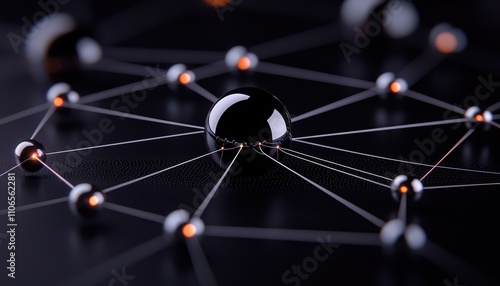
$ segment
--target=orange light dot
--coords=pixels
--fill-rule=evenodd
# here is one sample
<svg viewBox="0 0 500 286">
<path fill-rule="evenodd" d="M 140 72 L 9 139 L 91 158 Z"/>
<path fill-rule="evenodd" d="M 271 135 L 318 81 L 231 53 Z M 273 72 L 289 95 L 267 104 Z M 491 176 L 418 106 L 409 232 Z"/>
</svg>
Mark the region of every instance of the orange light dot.
<svg viewBox="0 0 500 286">
<path fill-rule="evenodd" d="M 209 6 L 213 7 L 217 7 L 220 8 L 225 6 L 231 3 L 231 0 L 204 0 L 204 3 Z"/>
<path fill-rule="evenodd" d="M 220 146 L 222 147 L 219 149 L 224 150 L 224 146 Z"/>
<path fill-rule="evenodd" d="M 394 93 L 398 93 L 401 89 L 401 84 L 397 82 L 392 82 L 389 87 L 391 92 Z"/>
<path fill-rule="evenodd" d="M 277 145 L 276 148 L 279 149 L 280 147 L 280 145 Z"/>
<path fill-rule="evenodd" d="M 458 45 L 458 41 L 456 37 L 453 33 L 449 32 L 442 32 L 436 37 L 435 42 L 435 46 L 438 51 L 446 54 L 454 52 L 457 48 Z"/>
<path fill-rule="evenodd" d="M 187 238 L 191 238 L 195 236 L 197 232 L 196 226 L 190 223 L 187 224 L 182 227 L 182 232 L 183 236 Z"/>
<path fill-rule="evenodd" d="M 483 115 L 479 114 L 475 116 L 476 121 L 481 122 L 485 119 L 484 118 Z"/>
<path fill-rule="evenodd" d="M 94 195 L 90 197 L 88 201 L 90 206 L 93 207 L 97 206 L 99 203 L 99 198 L 96 196 Z"/>
<path fill-rule="evenodd" d="M 409 192 L 408 191 L 408 187 L 404 186 L 401 186 L 400 188 L 400 192 L 403 193 Z"/>
<path fill-rule="evenodd" d="M 245 146 L 242 144 L 240 144 L 240 148 L 243 148 Z"/>
<path fill-rule="evenodd" d="M 31 156 L 32 159 L 35 160 L 38 158 L 38 154 L 37 153 L 33 153 Z"/>
<path fill-rule="evenodd" d="M 238 59 L 237 65 L 238 69 L 243 70 L 241 71 L 248 70 L 251 66 L 251 61 L 248 57 L 244 56 Z"/>
<path fill-rule="evenodd" d="M 179 82 L 184 85 L 186 85 L 191 82 L 192 79 L 190 74 L 186 72 L 182 73 L 179 77 Z"/>
<path fill-rule="evenodd" d="M 263 144 L 260 142 L 258 142 L 258 145 L 261 146 Z"/>
<path fill-rule="evenodd" d="M 64 100 L 60 97 L 56 97 L 53 102 L 54 106 L 59 107 L 60 107 L 64 104 Z"/>
</svg>

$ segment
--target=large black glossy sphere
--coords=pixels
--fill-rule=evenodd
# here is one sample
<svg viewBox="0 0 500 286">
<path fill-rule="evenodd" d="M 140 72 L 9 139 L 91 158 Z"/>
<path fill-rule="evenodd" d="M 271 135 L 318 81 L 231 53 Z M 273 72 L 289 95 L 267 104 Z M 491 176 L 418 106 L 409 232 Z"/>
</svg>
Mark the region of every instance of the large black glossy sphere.
<svg viewBox="0 0 500 286">
<path fill-rule="evenodd" d="M 85 36 L 79 31 L 72 31 L 72 32 L 62 35 L 53 41 L 48 48 L 45 60 L 44 61 L 44 67 L 47 73 L 52 74 L 57 74 L 70 71 L 77 71 L 82 69 L 83 65 L 78 56 L 77 43 Z"/>
<path fill-rule="evenodd" d="M 45 163 L 46 161 L 45 147 L 37 141 L 31 139 L 22 142 L 16 147 L 15 151 L 15 155 L 18 162 L 23 169 L 30 172 L 35 172 L 39 170 L 45 166 L 42 163 L 36 159 L 37 158 Z M 33 156 L 37 156 L 35 159 Z"/>
<path fill-rule="evenodd" d="M 94 40 L 90 37 L 88 32 L 83 29 L 72 16 L 63 13 L 59 13 L 44 18 L 37 24 L 36 35 L 30 36 L 26 42 L 26 55 L 29 61 L 32 65 L 32 71 L 39 74 L 54 76 L 81 71 L 85 66 L 93 64 L 100 60 L 102 53 L 101 46 Z"/>
<path fill-rule="evenodd" d="M 69 195 L 69 206 L 71 211 L 76 217 L 81 218 L 87 219 L 92 218 L 98 215 L 102 208 L 105 200 L 103 193 L 94 186 L 93 184 L 84 183 L 76 186 L 72 189 Z"/>
<path fill-rule="evenodd" d="M 218 152 L 213 155 L 214 160 L 223 168 L 227 168 L 237 153 L 241 144 L 243 148 L 233 166 L 231 175 L 243 174 L 248 175 L 259 174 L 269 170 L 277 164 L 261 153 L 261 150 L 275 159 L 283 158 L 283 152 L 279 152 L 278 146 L 289 148 L 291 144 L 291 121 L 289 113 L 283 104 L 272 94 L 264 90 L 253 87 L 245 87 L 233 90 L 224 95 L 213 105 L 208 114 L 205 126 L 205 139 L 208 150 L 213 151 L 224 147 L 224 151 Z"/>
</svg>

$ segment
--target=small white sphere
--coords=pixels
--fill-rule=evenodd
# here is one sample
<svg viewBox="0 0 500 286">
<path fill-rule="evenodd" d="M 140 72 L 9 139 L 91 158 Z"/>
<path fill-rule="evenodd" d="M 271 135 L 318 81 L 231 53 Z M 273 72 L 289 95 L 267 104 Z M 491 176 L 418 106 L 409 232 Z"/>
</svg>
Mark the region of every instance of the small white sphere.
<svg viewBox="0 0 500 286">
<path fill-rule="evenodd" d="M 419 226 L 415 224 L 411 224 L 407 226 L 403 220 L 399 219 L 393 219 L 386 223 L 382 228 L 380 234 L 380 238 L 383 244 L 387 246 L 394 246 L 399 239 L 403 237 L 408 247 L 413 250 L 417 250 L 422 248 L 427 242 L 427 237 L 423 229 Z"/>
<path fill-rule="evenodd" d="M 402 78 L 398 78 L 393 82 L 399 85 L 399 91 L 398 89 L 397 93 L 403 93 L 407 91 L 408 89 L 408 84 L 406 80 Z"/>
<path fill-rule="evenodd" d="M 384 0 L 345 0 L 342 4 L 340 11 L 340 16 L 343 23 L 348 27 L 352 27 L 361 25 L 367 21 L 371 13 L 377 5 L 381 4 Z"/>
<path fill-rule="evenodd" d="M 239 61 L 241 57 L 245 56 L 248 53 L 246 48 L 242 46 L 235 46 L 228 51 L 225 56 L 225 62 L 229 69 L 236 69 Z"/>
<path fill-rule="evenodd" d="M 484 122 L 491 122 L 493 119 L 493 114 L 489 111 L 487 110 L 483 112 L 483 118 Z"/>
<path fill-rule="evenodd" d="M 83 64 L 89 65 L 94 64 L 101 60 L 103 54 L 101 46 L 93 39 L 88 37 L 81 38 L 76 44 L 76 48 L 78 56 L 80 60 Z"/>
<path fill-rule="evenodd" d="M 424 189 L 423 183 L 419 179 L 415 178 L 411 178 L 405 175 L 398 175 L 394 180 L 391 185 L 392 195 L 395 200 L 399 201 L 399 200 L 404 193 L 416 200 L 420 199 L 423 193 Z"/>
<path fill-rule="evenodd" d="M 404 236 L 407 244 L 411 249 L 416 250 L 420 249 L 425 245 L 427 241 L 427 237 L 425 233 L 421 227 L 417 225 L 413 224 L 410 224 L 406 229 Z"/>
<path fill-rule="evenodd" d="M 167 82 L 172 83 L 174 83 L 178 81 L 179 77 L 182 73 L 186 72 L 187 69 L 185 65 L 183 64 L 175 64 L 169 68 L 166 74 L 166 78 Z"/>
<path fill-rule="evenodd" d="M 464 114 L 466 118 L 470 119 L 474 119 L 476 115 L 480 113 L 481 109 L 480 108 L 476 106 L 472 106 L 466 110 L 465 114 Z"/>
<path fill-rule="evenodd" d="M 250 52 L 246 54 L 246 56 L 250 61 L 250 65 L 249 69 L 253 69 L 258 65 L 259 61 L 259 59 L 256 54 Z"/>
<path fill-rule="evenodd" d="M 178 230 L 180 226 L 189 222 L 190 218 L 190 214 L 188 211 L 181 209 L 172 212 L 165 218 L 163 226 L 164 231 L 168 234 L 175 234 Z"/>
<path fill-rule="evenodd" d="M 69 206 L 71 211 L 76 217 L 83 218 L 92 218 L 96 216 L 101 210 L 105 201 L 104 194 L 94 186 L 92 184 L 84 183 L 76 186 L 72 189 L 69 195 Z"/>
<path fill-rule="evenodd" d="M 67 101 L 71 103 L 76 103 L 79 101 L 80 97 L 78 93 L 72 90 L 70 85 L 66 83 L 62 82 L 52 85 L 48 90 L 46 96 L 47 101 L 50 102 L 54 102 L 55 99 L 59 97 L 63 99 L 65 101 Z"/>
<path fill-rule="evenodd" d="M 431 31 L 429 35 L 429 44 L 433 47 L 439 52 L 444 54 L 457 53 L 462 51 L 466 48 L 467 44 L 467 37 L 464 31 L 451 25 L 447 23 L 440 23 L 434 27 Z"/>
<path fill-rule="evenodd" d="M 408 36 L 412 34 L 417 28 L 420 20 L 419 15 L 417 10 L 413 4 L 407 1 L 400 1 L 400 7 L 397 9 L 401 12 L 392 14 L 390 19 L 385 27 L 385 31 L 387 35 L 393 38 L 403 38 Z"/>
<path fill-rule="evenodd" d="M 203 234 L 203 233 L 205 229 L 205 225 L 203 221 L 200 218 L 196 217 L 194 218 L 193 218 L 188 222 L 191 224 L 195 227 L 196 231 L 195 236 L 199 236 L 199 235 Z"/>
<path fill-rule="evenodd" d="M 394 245 L 397 241 L 403 234 L 405 230 L 405 224 L 403 220 L 399 219 L 393 219 L 388 222 L 383 226 L 381 230 L 380 235 L 381 240 L 384 245 Z"/>
<path fill-rule="evenodd" d="M 390 84 L 394 81 L 395 77 L 394 73 L 390 72 L 386 72 L 384 73 L 383 73 L 377 78 L 376 83 L 377 88 L 382 91 L 387 91 L 388 89 Z"/>
<path fill-rule="evenodd" d="M 470 119 L 465 124 L 467 128 L 471 128 L 472 127 L 477 123 L 488 123 L 492 121 L 493 119 L 493 114 L 489 111 L 487 110 L 481 113 L 481 109 L 480 108 L 476 106 L 472 106 L 466 110 L 465 115 L 464 113 L 465 118 Z M 491 125 L 487 124 L 483 127 L 486 129 Z"/>
</svg>

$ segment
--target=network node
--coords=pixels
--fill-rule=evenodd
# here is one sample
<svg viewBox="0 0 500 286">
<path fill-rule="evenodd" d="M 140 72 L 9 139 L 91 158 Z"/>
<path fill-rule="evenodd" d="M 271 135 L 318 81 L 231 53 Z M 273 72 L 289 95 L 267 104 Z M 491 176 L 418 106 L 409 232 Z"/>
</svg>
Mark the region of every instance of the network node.
<svg viewBox="0 0 500 286">
<path fill-rule="evenodd" d="M 420 20 L 418 12 L 415 6 L 409 1 L 400 1 L 397 9 L 398 13 L 391 13 L 391 6 L 393 1 L 389 1 L 389 3 L 385 5 L 384 10 L 390 13 L 390 15 L 390 20 L 383 20 L 381 24 L 384 24 L 385 31 L 387 35 L 393 38 L 403 38 L 408 36 L 412 34 L 417 28 Z"/>
<path fill-rule="evenodd" d="M 344 0 L 340 9 L 340 16 L 343 24 L 350 29 L 353 27 L 363 25 L 368 19 L 374 8 L 378 6 L 383 1 L 379 0 Z"/>
<path fill-rule="evenodd" d="M 465 113 L 464 115 L 467 119 L 471 120 L 465 123 L 467 128 L 471 128 L 472 127 L 476 124 L 482 124 L 491 122 L 493 120 L 493 116 L 491 112 L 487 110 L 486 110 L 482 112 L 480 108 L 476 106 L 471 106 L 473 107 L 468 108 Z M 485 124 L 485 129 L 489 128 L 489 124 Z"/>
<path fill-rule="evenodd" d="M 406 196 L 411 197 L 415 200 L 418 200 L 422 196 L 424 188 L 423 184 L 419 179 L 411 177 L 404 175 L 400 175 L 396 177 L 391 185 L 392 194 L 395 200 L 399 200 L 403 194 L 408 195 Z"/>
<path fill-rule="evenodd" d="M 195 80 L 195 76 L 193 72 L 189 71 L 185 71 L 187 72 L 184 72 L 180 75 L 178 80 L 180 84 L 185 85 L 189 84 L 189 83 L 194 81 Z"/>
<path fill-rule="evenodd" d="M 186 238 L 191 238 L 195 236 L 197 232 L 197 227 L 190 223 L 186 223 L 182 228 L 182 235 Z"/>
<path fill-rule="evenodd" d="M 61 82 L 55 84 L 48 89 L 46 97 L 48 102 L 52 102 L 56 107 L 61 107 L 67 102 L 72 103 L 76 103 L 80 100 L 79 94 L 71 89 L 70 85 L 66 83 Z"/>
<path fill-rule="evenodd" d="M 379 90 L 384 92 L 388 90 L 389 90 L 389 85 L 395 80 L 395 76 L 394 73 L 390 72 L 387 72 L 383 73 L 378 77 L 376 81 L 376 85 Z"/>
<path fill-rule="evenodd" d="M 186 66 L 183 64 L 175 64 L 169 68 L 166 74 L 166 79 L 168 83 L 173 84 L 177 84 L 186 85 L 195 80 L 195 75 L 193 72 L 188 70 Z"/>
<path fill-rule="evenodd" d="M 256 67 L 258 63 L 258 59 L 256 55 L 252 53 L 247 53 L 247 54 L 239 58 L 237 64 L 238 69 L 242 71 L 248 70 L 252 69 Z"/>
<path fill-rule="evenodd" d="M 407 81 L 402 78 L 396 78 L 394 73 L 390 72 L 385 72 L 378 77 L 376 81 L 376 85 L 378 90 L 380 91 L 380 95 L 384 98 L 385 98 L 387 93 L 397 94 L 400 93 L 406 92 L 408 89 L 408 85 Z"/>
<path fill-rule="evenodd" d="M 199 218 L 196 217 L 191 219 L 188 223 L 183 226 L 181 231 L 183 236 L 188 239 L 193 237 L 202 235 L 204 231 L 205 227 L 203 221 Z"/>
<path fill-rule="evenodd" d="M 411 224 L 407 226 L 405 233 L 405 239 L 407 244 L 411 249 L 416 250 L 420 249 L 425 245 L 427 241 L 427 237 L 425 232 L 419 225 L 413 224 Z"/>
<path fill-rule="evenodd" d="M 46 160 L 45 148 L 42 144 L 37 141 L 31 139 L 22 142 L 16 147 L 15 151 L 15 155 L 18 162 L 23 169 L 30 172 L 35 172 L 39 170 L 45 166 L 39 161 L 45 162 Z"/>
<path fill-rule="evenodd" d="M 405 231 L 406 226 L 405 225 L 404 221 L 400 219 L 395 219 L 388 221 L 382 228 L 380 234 L 381 242 L 385 245 L 389 246 L 391 245 L 395 245 L 397 241 L 401 238 Z"/>
<path fill-rule="evenodd" d="M 191 215 L 186 210 L 180 209 L 172 212 L 164 219 L 163 229 L 168 239 L 177 241 L 181 241 L 198 236 L 202 234 L 205 228 L 203 221 L 199 217 L 191 218 Z"/>
<path fill-rule="evenodd" d="M 104 194 L 94 186 L 92 184 L 84 183 L 76 186 L 72 189 L 69 195 L 69 204 L 71 212 L 77 217 L 87 219 L 92 218 L 98 215 L 101 210 L 105 200 Z"/>
<path fill-rule="evenodd" d="M 51 75 L 55 75 L 63 73 L 78 71 L 89 65 L 96 63 L 102 58 L 102 49 L 100 45 L 78 26 L 74 18 L 67 14 L 62 13 L 58 13 L 46 17 L 36 23 L 33 31 L 37 35 L 28 35 L 26 43 L 26 55 L 28 59 L 35 68 L 36 71 Z"/>
<path fill-rule="evenodd" d="M 401 78 L 397 78 L 389 85 L 389 89 L 391 93 L 395 94 L 399 93 L 403 93 L 407 91 L 408 90 L 408 86 L 407 81 Z"/>
<path fill-rule="evenodd" d="M 252 69 L 257 66 L 259 61 L 257 56 L 254 53 L 248 52 L 246 48 L 242 46 L 237 46 L 230 49 L 226 54 L 225 58 L 225 62 L 229 69 L 233 70 L 237 69 L 243 71 Z"/>
<path fill-rule="evenodd" d="M 178 81 L 181 74 L 185 72 L 187 69 L 185 65 L 183 64 L 175 64 L 169 68 L 166 74 L 166 78 L 167 82 L 172 83 L 174 83 Z"/>
<path fill-rule="evenodd" d="M 424 231 L 421 227 L 415 224 L 406 225 L 404 221 L 398 218 L 388 221 L 382 228 L 380 234 L 380 238 L 383 245 L 390 247 L 395 247 L 399 243 L 403 243 L 409 248 L 413 250 L 418 250 L 425 246 L 427 239 L 426 233 Z"/>
<path fill-rule="evenodd" d="M 174 235 L 181 227 L 189 222 L 190 218 L 190 214 L 188 211 L 181 209 L 174 211 L 167 215 L 167 216 L 164 221 L 163 228 L 165 233 L 170 235 Z"/>
<path fill-rule="evenodd" d="M 279 151 L 276 146 L 288 148 L 291 144 L 291 121 L 289 113 L 283 104 L 272 94 L 264 90 L 254 87 L 245 87 L 230 91 L 220 98 L 211 108 L 207 116 L 205 127 L 205 140 L 208 150 L 213 151 L 225 147 L 224 151 L 212 154 L 214 159 L 222 168 L 227 168 L 242 146 L 243 148 L 235 162 L 233 174 L 256 174 L 266 172 L 277 164 L 261 152 L 280 160 L 284 156 L 277 156 Z"/>
<path fill-rule="evenodd" d="M 467 38 L 464 32 L 460 29 L 454 27 L 446 23 L 442 23 L 435 26 L 431 31 L 429 37 L 429 41 L 431 45 L 439 52 L 443 54 L 448 54 L 461 52 L 467 45 Z"/>
</svg>

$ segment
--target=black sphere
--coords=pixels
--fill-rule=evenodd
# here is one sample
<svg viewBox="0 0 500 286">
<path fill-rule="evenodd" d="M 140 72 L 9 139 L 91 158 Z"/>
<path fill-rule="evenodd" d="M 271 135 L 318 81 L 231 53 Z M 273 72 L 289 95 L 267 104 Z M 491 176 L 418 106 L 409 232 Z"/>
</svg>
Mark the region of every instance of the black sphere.
<svg viewBox="0 0 500 286">
<path fill-rule="evenodd" d="M 45 166 L 42 163 L 35 158 L 37 158 L 45 163 L 46 161 L 45 147 L 37 141 L 31 139 L 22 142 L 16 147 L 15 151 L 15 155 L 18 162 L 23 169 L 30 172 L 35 172 L 39 170 Z"/>
<path fill-rule="evenodd" d="M 46 56 L 44 63 L 44 67 L 47 73 L 52 74 L 52 75 L 70 71 L 77 71 L 82 69 L 82 64 L 78 57 L 78 53 L 76 49 L 76 44 L 83 36 L 80 31 L 73 31 L 63 35 L 53 40 L 53 41 L 48 48 Z"/>
<path fill-rule="evenodd" d="M 95 40 L 90 37 L 90 33 L 75 20 L 72 16 L 62 13 L 57 14 L 45 17 L 37 25 L 36 30 L 37 34 L 28 38 L 26 42 L 26 55 L 28 60 L 32 65 L 32 71 L 40 75 L 49 75 L 55 77 L 62 75 L 81 71 L 86 66 L 97 62 L 102 57 L 102 50 L 99 44 Z"/>
<path fill-rule="evenodd" d="M 233 175 L 243 174 L 248 175 L 260 174 L 270 170 L 277 163 L 261 153 L 263 152 L 277 160 L 283 158 L 283 152 L 279 152 L 280 147 L 290 148 L 291 142 L 291 121 L 289 113 L 283 104 L 272 94 L 264 90 L 253 87 L 245 87 L 233 90 L 227 93 L 214 103 L 208 114 L 205 125 L 205 139 L 207 147 L 211 152 L 225 147 L 223 151 L 214 153 L 213 158 L 222 168 L 227 168 L 237 153 L 240 146 L 244 146 L 232 168 Z"/>
<path fill-rule="evenodd" d="M 101 210 L 105 200 L 103 193 L 91 184 L 84 183 L 76 186 L 72 189 L 69 195 L 69 204 L 71 212 L 77 217 L 86 219 L 95 217 Z"/>
</svg>

